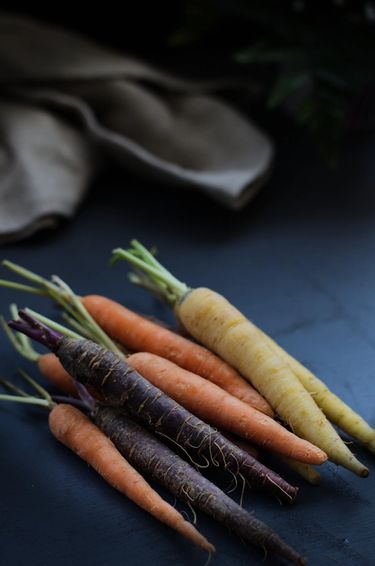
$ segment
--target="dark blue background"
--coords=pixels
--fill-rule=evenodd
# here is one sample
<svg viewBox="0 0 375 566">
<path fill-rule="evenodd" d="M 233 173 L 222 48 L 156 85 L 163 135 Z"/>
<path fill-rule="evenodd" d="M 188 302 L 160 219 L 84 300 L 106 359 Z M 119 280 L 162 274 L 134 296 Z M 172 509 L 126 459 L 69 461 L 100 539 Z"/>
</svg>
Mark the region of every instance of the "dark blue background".
<svg viewBox="0 0 375 566">
<path fill-rule="evenodd" d="M 308 147 L 297 138 L 278 137 L 278 153 L 271 181 L 255 202 L 240 213 L 227 212 L 199 194 L 184 193 L 147 184 L 113 169 L 100 178 L 74 220 L 53 233 L 45 233 L 21 244 L 2 246 L 1 255 L 47 276 L 56 272 L 80 294 L 95 292 L 106 294 L 141 312 L 172 321 L 171 313 L 142 291 L 128 284 L 125 264 L 110 269 L 108 265 L 111 248 L 126 245 L 132 237 L 159 248 L 161 261 L 190 286 L 207 285 L 222 293 L 326 381 L 330 387 L 375 426 L 375 259 L 375 179 L 374 139 L 356 136 L 347 145 L 338 171 L 328 171 Z M 51 437 L 43 409 L 3 405 L 0 409 L 0 563 L 9 566 L 82 566 L 129 566 L 205 564 L 206 556 L 106 485 L 90 468 Z M 299 501 L 292 507 L 281 506 L 275 501 L 248 491 L 244 506 L 269 524 L 310 559 L 310 565 L 365 565 L 373 563 L 374 535 L 374 458 L 355 444 L 352 448 L 373 473 L 365 481 L 331 464 L 323 465 L 321 487 L 313 488 L 286 470 L 284 475 L 301 486 Z M 263 553 L 246 546 L 214 521 L 198 513 L 198 527 L 218 548 L 211 566 L 260 564 Z M 0 343 L 1 375 L 10 377 L 18 365 L 36 370 L 21 360 L 3 337 Z M 50 304 L 6 290 L 0 290 L 0 306 L 3 313 L 11 300 L 43 309 L 50 316 L 55 310 Z M 280 564 L 269 557 L 266 564 Z"/>
</svg>

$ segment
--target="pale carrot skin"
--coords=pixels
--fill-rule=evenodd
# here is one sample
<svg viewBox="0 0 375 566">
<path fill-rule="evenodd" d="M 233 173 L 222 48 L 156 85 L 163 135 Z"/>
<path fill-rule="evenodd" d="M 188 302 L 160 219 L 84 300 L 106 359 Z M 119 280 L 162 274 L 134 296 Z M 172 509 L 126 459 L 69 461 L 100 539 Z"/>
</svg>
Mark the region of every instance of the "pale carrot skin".
<svg viewBox="0 0 375 566">
<path fill-rule="evenodd" d="M 208 288 L 198 288 L 188 292 L 175 306 L 176 314 L 190 334 L 215 352 L 232 365 L 260 391 L 276 411 L 291 427 L 294 432 L 324 450 L 332 461 L 345 467 L 362 477 L 368 477 L 368 469 L 358 461 L 340 438 L 321 410 L 290 368 L 275 352 L 251 322 L 222 296 Z"/>
<path fill-rule="evenodd" d="M 127 362 L 150 382 L 201 419 L 212 425 L 260 445 L 264 448 L 305 463 L 320 464 L 327 460 L 327 455 L 317 447 L 291 433 L 271 418 L 248 406 L 215 385 L 163 358 L 146 352 L 139 352 L 128 357 Z M 44 375 L 58 387 L 69 393 L 76 392 L 74 381 L 54 354 L 45 354 L 43 362 L 39 364 Z M 59 376 L 57 381 L 55 375 Z"/>
<path fill-rule="evenodd" d="M 159 520 L 177 531 L 189 540 L 210 553 L 214 552 L 215 548 L 198 532 L 192 524 L 188 523 L 178 511 L 162 499 L 143 478 L 125 459 L 120 453 L 109 438 L 80 411 L 71 405 L 59 404 L 49 413 L 49 427 L 55 438 L 77 454 L 97 471 L 105 480 L 109 484 Z"/>
<path fill-rule="evenodd" d="M 259 329 L 262 335 L 274 350 L 288 365 L 306 389 L 313 397 L 316 403 L 323 411 L 327 418 L 348 434 L 366 446 L 371 452 L 375 453 L 375 430 L 357 413 L 336 395 L 315 375 L 298 361 L 279 346 L 274 340 Z"/>
<path fill-rule="evenodd" d="M 81 299 L 83 304 L 95 320 L 110 337 L 132 350 L 149 352 L 168 359 L 178 365 L 211 381 L 237 398 L 268 415 L 273 416 L 273 410 L 269 404 L 235 369 L 206 348 L 191 341 L 152 321 L 137 314 L 116 302 L 102 296 L 90 295 Z"/>
<path fill-rule="evenodd" d="M 127 362 L 149 381 L 173 399 L 206 422 L 219 428 L 238 435 L 243 438 L 254 442 L 265 448 L 301 462 L 319 465 L 327 460 L 327 455 L 320 449 L 290 432 L 274 420 L 239 400 L 215 385 L 165 359 L 150 353 L 140 352 L 128 357 Z"/>
</svg>

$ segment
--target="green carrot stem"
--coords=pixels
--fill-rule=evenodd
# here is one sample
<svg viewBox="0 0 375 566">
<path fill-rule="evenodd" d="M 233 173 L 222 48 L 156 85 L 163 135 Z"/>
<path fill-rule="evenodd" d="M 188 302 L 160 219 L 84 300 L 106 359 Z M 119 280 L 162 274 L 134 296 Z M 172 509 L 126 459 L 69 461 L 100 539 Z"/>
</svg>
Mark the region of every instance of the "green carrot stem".
<svg viewBox="0 0 375 566">
<path fill-rule="evenodd" d="M 19 368 L 18 371 L 24 380 L 28 382 L 50 405 L 52 404 L 52 400 L 51 396 L 45 388 L 43 387 L 32 378 L 23 370 Z"/>
<path fill-rule="evenodd" d="M 153 253 L 145 248 L 138 240 L 134 239 L 131 242 L 133 249 L 139 251 L 143 260 L 157 268 L 168 276 L 172 274 L 158 261 Z"/>
<path fill-rule="evenodd" d="M 46 296 L 47 294 L 48 293 L 44 290 L 39 288 L 26 285 L 8 280 L 0 279 L 0 286 L 14 289 L 26 292 L 33 294 L 42 296 Z"/>
<path fill-rule="evenodd" d="M 0 384 L 7 389 L 12 392 L 19 396 L 28 397 L 30 396 L 23 390 L 16 386 L 12 383 L 6 380 L 0 379 Z"/>
<path fill-rule="evenodd" d="M 100 327 L 91 316 L 82 303 L 80 299 L 66 283 L 57 276 L 52 276 L 52 282 L 23 267 L 7 260 L 3 260 L 2 265 L 17 274 L 36 284 L 38 287 L 32 287 L 14 282 L 4 281 L 0 281 L 0 284 L 16 289 L 41 295 L 50 297 L 59 304 L 68 315 L 77 322 L 76 328 L 85 328 L 84 334 L 90 337 L 118 355 L 123 357 L 123 353 L 104 331 Z M 56 322 L 53 327 L 67 335 L 77 339 L 77 335 L 72 336 L 66 328 L 56 328 Z M 35 317 L 42 321 L 41 314 L 33 313 Z M 20 346 L 12 340 L 15 347 L 20 351 Z M 26 353 L 27 349 L 23 349 L 22 354 Z M 11 339 L 10 334 L 7 335 Z"/>
<path fill-rule="evenodd" d="M 92 339 L 92 333 L 75 319 L 65 312 L 63 312 L 62 315 L 63 320 L 68 324 L 83 337 L 90 339 Z"/>
<path fill-rule="evenodd" d="M 44 278 L 29 270 L 23 267 L 8 260 L 3 260 L 2 265 L 17 274 L 26 279 L 36 283 L 41 286 L 45 285 L 46 281 Z"/>
<path fill-rule="evenodd" d="M 135 248 L 128 250 L 120 248 L 113 250 L 113 258 L 114 262 L 123 259 L 127 261 L 143 273 L 147 278 L 148 284 L 158 288 L 160 292 L 164 294 L 168 300 L 175 303 L 185 295 L 189 291 L 189 287 L 185 284 L 177 279 L 159 263 L 146 249 L 142 247 L 147 253 L 143 253 L 143 260 L 135 254 L 139 251 L 141 244 L 137 243 Z M 138 283 L 142 285 L 141 278 Z M 148 254 L 151 255 L 151 260 Z"/>
<path fill-rule="evenodd" d="M 26 396 L 28 397 L 22 396 L 4 394 L 0 394 L 0 401 L 7 401 L 21 403 L 31 404 L 41 406 L 45 406 L 43 407 L 49 408 L 51 407 L 50 403 L 45 399 L 43 399 L 31 396 Z"/>
<path fill-rule="evenodd" d="M 35 352 L 32 345 L 31 340 L 25 335 L 21 333 L 16 333 L 16 338 L 19 342 L 22 348 L 23 348 L 27 351 L 30 351 L 31 353 Z M 9 309 L 10 307 L 10 312 L 13 319 L 16 320 L 19 318 L 18 313 L 18 307 L 15 303 L 11 303 Z"/>
<path fill-rule="evenodd" d="M 122 356 L 122 352 L 95 321 L 84 306 L 81 301 L 67 284 L 58 277 L 54 275 L 53 279 L 63 291 L 65 291 L 70 298 L 79 316 L 78 322 L 82 325 L 82 320 L 85 327 L 87 325 L 89 330 L 99 343 L 120 356 Z"/>
<path fill-rule="evenodd" d="M 9 327 L 3 316 L 0 316 L 0 324 L 13 346 L 24 358 L 28 359 L 33 362 L 39 361 L 40 355 L 36 350 L 32 349 L 31 340 L 21 341 L 18 336 L 21 333 L 13 333 Z"/>
</svg>

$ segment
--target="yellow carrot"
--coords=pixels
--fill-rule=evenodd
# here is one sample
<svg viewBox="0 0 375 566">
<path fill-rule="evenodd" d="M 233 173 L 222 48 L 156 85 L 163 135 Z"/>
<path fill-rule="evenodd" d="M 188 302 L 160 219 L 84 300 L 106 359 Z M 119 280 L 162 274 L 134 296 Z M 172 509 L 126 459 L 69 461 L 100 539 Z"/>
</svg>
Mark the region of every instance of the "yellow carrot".
<svg viewBox="0 0 375 566">
<path fill-rule="evenodd" d="M 356 459 L 338 435 L 321 410 L 288 365 L 271 347 L 255 326 L 239 311 L 218 293 L 206 288 L 190 289 L 172 275 L 142 246 L 134 240 L 131 250 L 115 249 L 114 260 L 125 259 L 137 268 L 137 273 L 142 272 L 142 277 L 133 274 L 132 281 L 158 291 L 173 305 L 176 315 L 190 334 L 238 370 L 268 401 L 275 410 L 290 426 L 294 432 L 322 449 L 332 461 L 346 467 L 362 477 L 367 477 L 368 469 Z"/>
<path fill-rule="evenodd" d="M 255 326 L 223 297 L 211 290 L 204 288 L 198 288 L 190 292 L 176 305 L 175 312 L 186 328 L 194 337 L 221 356 L 253 384 L 269 402 L 274 409 L 291 427 L 295 433 L 308 440 L 326 452 L 331 460 L 348 468 L 360 475 L 367 475 L 368 471 L 353 455 L 340 438 L 304 387 L 289 367 L 273 350 Z"/>
<path fill-rule="evenodd" d="M 358 414 L 336 395 L 319 379 L 310 371 L 284 350 L 271 338 L 259 329 L 265 339 L 278 356 L 285 361 L 306 389 L 313 397 L 316 403 L 322 410 L 327 417 L 331 421 L 348 434 L 362 443 L 371 451 L 375 454 L 375 430 Z"/>
</svg>

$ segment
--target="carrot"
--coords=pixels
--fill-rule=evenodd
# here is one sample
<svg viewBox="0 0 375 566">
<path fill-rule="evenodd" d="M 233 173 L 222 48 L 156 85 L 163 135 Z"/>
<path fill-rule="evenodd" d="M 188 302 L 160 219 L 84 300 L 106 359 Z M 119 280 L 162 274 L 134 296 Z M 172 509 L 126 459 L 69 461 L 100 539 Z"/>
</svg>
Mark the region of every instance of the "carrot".
<svg viewBox="0 0 375 566">
<path fill-rule="evenodd" d="M 214 384 L 193 373 L 183 369 L 167 359 L 145 352 L 139 352 L 129 356 L 126 361 L 150 382 L 191 412 L 206 422 L 223 430 L 229 431 L 243 438 L 253 441 L 270 450 L 306 463 L 321 464 L 327 459 L 326 454 L 313 445 L 289 432 L 274 420 L 239 400 Z M 75 394 L 76 388 L 74 382 L 54 354 L 47 354 L 39 358 L 38 363 L 43 374 L 47 374 L 47 378 L 58 387 Z M 23 348 L 19 344 L 18 351 L 28 354 L 30 358 L 35 360 L 37 354 L 30 344 L 24 344 L 27 339 L 24 335 Z M 9 336 L 13 343 L 19 339 L 15 336 Z M 42 318 L 51 325 L 55 325 L 54 321 Z M 61 331 L 65 328 L 58 324 L 57 328 Z"/>
<path fill-rule="evenodd" d="M 320 474 L 311 466 L 286 457 L 281 457 L 281 461 L 288 467 L 300 475 L 308 482 L 313 485 L 320 485 Z M 245 451 L 252 455 L 255 459 L 260 459 L 258 451 L 253 445 L 244 440 L 240 438 L 224 432 L 224 435 L 235 444 Z"/>
<path fill-rule="evenodd" d="M 149 352 L 165 358 L 180 366 L 211 381 L 234 396 L 253 407 L 271 416 L 273 415 L 272 409 L 262 396 L 247 382 L 239 374 L 235 369 L 204 347 L 191 341 L 156 323 L 135 313 L 121 305 L 105 297 L 96 295 L 90 295 L 82 298 L 82 303 L 94 319 L 111 338 L 124 345 L 131 350 Z"/>
<path fill-rule="evenodd" d="M 174 529 L 186 538 L 210 553 L 216 550 L 192 525 L 185 520 L 179 512 L 161 498 L 144 479 L 124 458 L 115 447 L 111 440 L 80 411 L 70 405 L 62 404 L 57 406 L 49 413 L 49 427 L 55 438 L 80 456 L 83 460 L 89 464 L 113 487 L 129 498 L 139 506 L 167 525 Z"/>
<path fill-rule="evenodd" d="M 259 330 L 272 349 L 280 356 L 291 369 L 309 393 L 313 396 L 316 403 L 323 411 L 327 418 L 348 434 L 366 446 L 371 452 L 375 453 L 375 430 L 358 414 L 354 411 L 343 401 L 331 391 L 320 379 L 284 350 L 271 338 Z"/>
<path fill-rule="evenodd" d="M 267 526 L 261 522 L 226 495 L 215 485 L 204 477 L 188 463 L 182 459 L 169 448 L 119 410 L 97 406 L 92 415 L 95 422 L 114 443 L 120 452 L 142 473 L 151 475 L 153 479 L 166 488 L 177 498 L 197 508 L 222 523 L 237 534 L 243 539 L 267 551 L 280 555 L 297 564 L 305 564 L 304 560 Z"/>
<path fill-rule="evenodd" d="M 37 362 L 40 372 L 57 388 L 73 396 L 77 395 L 77 389 L 73 379 L 67 371 L 63 367 L 58 358 L 53 353 L 49 353 L 40 356 Z"/>
<path fill-rule="evenodd" d="M 185 370 L 163 358 L 144 352 L 139 352 L 128 357 L 126 361 L 146 379 L 184 407 L 206 422 L 223 430 L 231 432 L 247 440 L 251 440 L 262 447 L 305 463 L 322 464 L 327 458 L 324 452 L 308 442 L 304 441 L 287 430 L 271 418 L 250 407 L 213 384 Z M 68 393 L 76 394 L 76 388 L 70 374 L 65 370 L 57 357 L 53 353 L 40 356 L 39 367 L 43 375 L 49 379 L 54 385 Z"/>
<path fill-rule="evenodd" d="M 77 394 L 76 386 L 73 379 L 63 367 L 55 354 L 49 353 L 40 357 L 38 365 L 42 375 L 58 388 L 67 393 L 73 395 Z M 320 484 L 320 475 L 315 469 L 308 465 L 285 457 L 282 460 L 287 466 L 301 475 L 305 480 L 314 485 Z M 255 447 L 237 437 L 222 431 L 225 437 L 240 448 L 248 453 L 256 459 L 258 459 L 258 452 Z M 133 358 L 133 366 L 142 374 L 141 368 L 138 368 Z M 160 387 L 163 391 L 169 394 L 165 387 Z M 150 381 L 157 385 L 156 380 L 150 379 Z M 152 365 L 148 368 L 155 375 L 157 374 L 152 371 Z M 171 395 L 175 400 L 180 401 L 175 396 Z M 175 383 L 173 374 L 173 380 L 167 382 Z M 157 356 L 151 356 L 150 361 L 152 362 L 152 358 Z M 177 380 L 177 388 L 179 388 L 179 384 Z M 133 356 L 140 356 L 140 353 Z M 147 379 L 147 375 L 144 372 L 144 375 Z M 189 387 L 191 383 L 189 379 Z M 181 402 L 184 407 L 185 405 Z"/>
<path fill-rule="evenodd" d="M 183 325 L 193 337 L 218 354 L 247 378 L 268 401 L 275 410 L 291 427 L 294 432 L 322 449 L 333 462 L 344 466 L 362 477 L 368 477 L 368 469 L 358 461 L 341 439 L 289 366 L 273 350 L 251 322 L 222 296 L 207 288 L 190 289 L 172 275 L 142 246 L 138 242 L 134 242 L 131 251 L 119 249 L 114 251 L 114 259 L 127 259 L 143 276 L 137 280 L 141 284 L 146 280 L 148 288 L 153 288 L 169 300 Z"/>
<path fill-rule="evenodd" d="M 272 471 L 261 464 L 227 440 L 217 431 L 190 413 L 150 383 L 114 353 L 89 340 L 73 340 L 43 325 L 24 311 L 19 311 L 22 320 L 13 321 L 8 324 L 13 328 L 42 343 L 56 353 L 65 369 L 78 381 L 98 392 L 107 403 L 125 406 L 132 415 L 154 431 L 168 438 L 181 447 L 192 458 L 200 458 L 200 466 L 216 465 L 235 474 L 241 474 L 254 486 L 266 489 L 284 501 L 291 502 L 295 499 L 298 490 L 290 485 Z"/>
<path fill-rule="evenodd" d="M 48 296 L 58 303 L 64 310 L 64 314 L 70 324 L 87 337 L 102 344 L 109 349 L 121 355 L 123 351 L 109 338 L 111 337 L 135 351 L 144 350 L 160 355 L 193 372 L 198 374 L 215 383 L 233 395 L 268 415 L 273 416 L 273 411 L 269 404 L 236 370 L 204 347 L 195 343 L 148 319 L 139 315 L 111 300 L 101 296 L 93 295 L 82 298 L 78 297 L 67 284 L 54 275 L 50 281 L 14 263 L 4 260 L 1 264 L 31 282 L 34 286 L 23 285 L 12 281 L 0 280 L 0 285 L 42 296 Z M 11 305 L 12 316 L 16 319 L 16 305 Z M 20 346 L 9 336 L 18 350 Z"/>
<path fill-rule="evenodd" d="M 318 448 L 294 435 L 271 418 L 250 407 L 213 384 L 204 380 L 198 376 L 179 367 L 165 359 L 145 352 L 139 352 L 128 357 L 127 362 L 149 381 L 183 406 L 205 421 L 223 430 L 229 431 L 266 448 L 304 463 L 321 464 L 327 459 L 327 455 Z"/>
<path fill-rule="evenodd" d="M 112 485 L 118 489 L 124 484 L 129 496 L 129 488 L 135 490 L 137 497 L 142 489 L 137 474 L 132 466 L 149 476 L 171 492 L 174 496 L 188 504 L 195 515 L 193 505 L 229 528 L 243 539 L 263 549 L 274 553 L 300 565 L 305 564 L 305 560 L 266 525 L 250 514 L 221 491 L 218 487 L 202 476 L 199 472 L 130 418 L 121 410 L 101 405 L 86 391 L 81 391 L 82 401 L 67 398 L 69 405 L 60 405 L 63 409 L 58 409 L 48 393 L 29 377 L 23 375 L 44 398 L 36 398 L 8 382 L 0 381 L 7 388 L 17 395 L 0 395 L 0 400 L 23 402 L 43 406 L 54 412 L 50 416 L 50 421 L 56 427 L 51 426 L 51 431 L 57 429 L 57 438 L 61 441 L 61 431 L 64 443 L 75 451 L 96 469 Z M 73 410 L 69 403 L 79 403 L 81 409 L 88 411 L 97 428 L 79 411 Z M 124 461 L 118 461 L 119 452 L 124 456 L 126 465 L 125 475 L 121 473 L 124 466 Z M 160 509 L 160 505 L 153 508 L 156 514 Z M 145 493 L 147 503 L 152 504 Z"/>
</svg>

